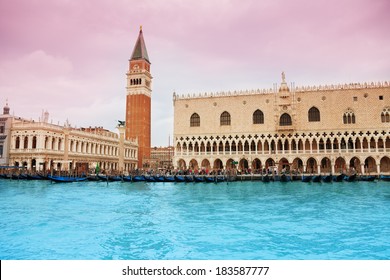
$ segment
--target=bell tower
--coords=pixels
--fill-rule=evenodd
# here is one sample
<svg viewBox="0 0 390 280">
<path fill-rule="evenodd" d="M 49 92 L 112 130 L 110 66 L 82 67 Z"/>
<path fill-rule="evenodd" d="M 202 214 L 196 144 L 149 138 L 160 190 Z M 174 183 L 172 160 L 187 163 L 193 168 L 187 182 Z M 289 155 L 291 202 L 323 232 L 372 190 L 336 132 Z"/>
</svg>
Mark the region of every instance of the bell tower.
<svg viewBox="0 0 390 280">
<path fill-rule="evenodd" d="M 138 37 L 129 62 L 129 68 L 127 74 L 127 82 L 126 93 L 127 91 L 126 106 L 125 139 L 137 139 L 139 147 L 138 150 L 138 168 L 142 168 L 148 159 L 150 159 L 151 141 L 151 83 L 152 77 L 150 73 L 150 63 L 145 43 L 141 25 Z"/>
</svg>

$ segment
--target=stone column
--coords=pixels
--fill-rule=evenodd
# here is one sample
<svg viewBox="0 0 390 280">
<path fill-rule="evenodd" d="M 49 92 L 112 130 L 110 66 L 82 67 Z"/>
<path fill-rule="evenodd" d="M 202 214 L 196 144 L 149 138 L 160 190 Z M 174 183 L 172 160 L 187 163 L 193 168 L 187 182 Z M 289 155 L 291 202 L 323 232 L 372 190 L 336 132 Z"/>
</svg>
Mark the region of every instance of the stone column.
<svg viewBox="0 0 390 280">
<path fill-rule="evenodd" d="M 363 163 L 360 164 L 361 168 L 361 172 L 363 176 L 365 173 L 365 164 Z"/>
<path fill-rule="evenodd" d="M 123 172 L 124 170 L 124 144 L 125 130 L 125 126 L 119 125 L 118 124 L 117 128 L 119 131 L 119 161 L 118 168 L 120 172 Z"/>
<path fill-rule="evenodd" d="M 378 162 L 377 167 L 377 174 L 380 174 L 380 164 Z"/>
</svg>

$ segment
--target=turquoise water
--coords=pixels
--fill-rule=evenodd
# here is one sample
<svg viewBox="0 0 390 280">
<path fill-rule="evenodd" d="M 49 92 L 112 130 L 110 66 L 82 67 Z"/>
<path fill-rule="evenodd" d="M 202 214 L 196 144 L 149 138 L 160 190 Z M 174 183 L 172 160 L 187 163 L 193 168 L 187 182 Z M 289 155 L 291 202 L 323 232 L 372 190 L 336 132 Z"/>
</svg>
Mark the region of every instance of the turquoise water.
<svg viewBox="0 0 390 280">
<path fill-rule="evenodd" d="M 176 259 L 277 259 L 390 259 L 390 182 L 322 183 L 306 183 L 296 182 L 280 183 L 244 182 L 211 184 L 197 183 L 120 183 L 87 182 L 64 184 L 57 184 L 44 181 L 22 181 L 0 180 L 0 259 Z"/>
</svg>

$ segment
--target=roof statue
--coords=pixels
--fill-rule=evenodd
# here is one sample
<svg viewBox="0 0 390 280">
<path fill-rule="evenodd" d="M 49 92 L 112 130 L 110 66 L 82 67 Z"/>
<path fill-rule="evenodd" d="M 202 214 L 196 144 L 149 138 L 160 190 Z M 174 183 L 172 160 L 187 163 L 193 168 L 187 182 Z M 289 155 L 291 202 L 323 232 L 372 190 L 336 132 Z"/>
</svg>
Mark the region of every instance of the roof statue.
<svg viewBox="0 0 390 280">
<path fill-rule="evenodd" d="M 285 75 L 284 70 L 281 74 L 282 76 L 282 82 L 285 83 L 286 82 L 285 79 Z"/>
</svg>

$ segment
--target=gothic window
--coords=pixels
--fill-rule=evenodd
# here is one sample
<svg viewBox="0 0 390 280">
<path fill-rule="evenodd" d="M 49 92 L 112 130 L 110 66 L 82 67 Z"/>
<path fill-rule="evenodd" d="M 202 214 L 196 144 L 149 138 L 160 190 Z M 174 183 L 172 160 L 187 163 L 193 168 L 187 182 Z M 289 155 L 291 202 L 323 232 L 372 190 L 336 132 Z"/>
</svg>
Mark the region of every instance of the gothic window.
<svg viewBox="0 0 390 280">
<path fill-rule="evenodd" d="M 190 127 L 199 127 L 200 125 L 200 117 L 197 113 L 193 113 L 191 116 L 190 121 Z"/>
<path fill-rule="evenodd" d="M 222 113 L 220 117 L 220 124 L 221 126 L 226 125 L 231 125 L 231 117 L 229 113 L 225 111 L 225 112 Z"/>
<path fill-rule="evenodd" d="M 292 125 L 292 120 L 290 115 L 286 113 L 285 113 L 281 115 L 279 125 L 282 126 L 287 126 Z"/>
<path fill-rule="evenodd" d="M 16 139 L 15 144 L 15 148 L 18 149 L 20 148 L 20 138 L 19 135 Z"/>
<path fill-rule="evenodd" d="M 356 122 L 355 117 L 355 116 L 354 112 L 350 109 L 349 109 L 344 113 L 343 118 L 343 123 L 346 124 L 354 124 Z"/>
<path fill-rule="evenodd" d="M 390 107 L 386 107 L 386 109 L 385 107 L 381 114 L 381 119 L 382 123 L 389 123 L 390 121 Z"/>
<path fill-rule="evenodd" d="M 262 111 L 260 110 L 256 110 L 253 114 L 253 124 L 263 124 L 264 122 L 264 115 Z"/>
<path fill-rule="evenodd" d="M 319 122 L 320 120 L 320 111 L 315 107 L 313 107 L 309 109 L 308 114 L 308 118 L 309 122 Z"/>
</svg>

